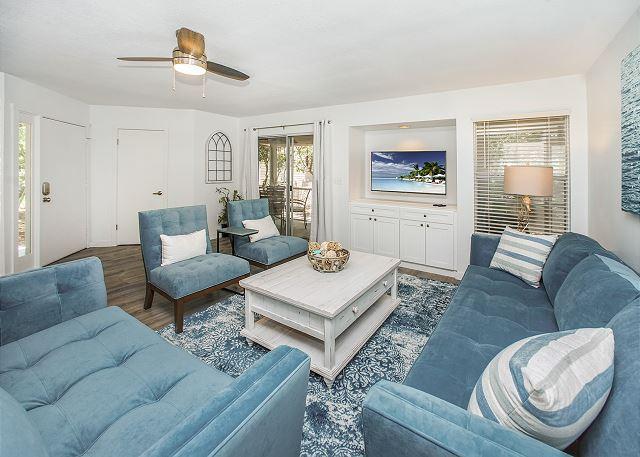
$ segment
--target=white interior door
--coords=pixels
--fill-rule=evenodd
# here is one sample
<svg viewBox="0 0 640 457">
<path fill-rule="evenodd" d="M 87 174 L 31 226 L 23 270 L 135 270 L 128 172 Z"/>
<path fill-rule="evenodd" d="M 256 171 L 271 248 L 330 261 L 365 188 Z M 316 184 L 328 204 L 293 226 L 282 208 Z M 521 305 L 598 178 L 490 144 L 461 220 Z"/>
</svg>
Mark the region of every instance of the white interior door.
<svg viewBox="0 0 640 457">
<path fill-rule="evenodd" d="M 138 211 L 165 208 L 167 200 L 166 190 L 167 172 L 167 157 L 168 147 L 166 131 L 157 130 L 142 130 L 118 129 L 117 180 L 117 244 L 139 244 Z"/>
<path fill-rule="evenodd" d="M 40 265 L 46 265 L 87 247 L 87 190 L 86 171 L 87 170 L 85 127 L 43 118 L 41 122 L 40 139 L 40 177 L 41 187 L 39 195 L 40 204 L 39 261 Z"/>
</svg>

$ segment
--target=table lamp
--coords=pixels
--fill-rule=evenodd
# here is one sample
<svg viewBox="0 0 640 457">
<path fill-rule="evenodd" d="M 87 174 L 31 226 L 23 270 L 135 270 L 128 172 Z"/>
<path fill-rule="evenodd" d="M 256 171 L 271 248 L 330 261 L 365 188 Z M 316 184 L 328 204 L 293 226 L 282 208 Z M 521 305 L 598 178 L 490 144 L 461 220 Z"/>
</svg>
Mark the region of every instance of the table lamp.
<svg viewBox="0 0 640 457">
<path fill-rule="evenodd" d="M 504 193 L 518 195 L 521 197 L 521 206 L 518 215 L 518 231 L 526 231 L 528 226 L 531 212 L 531 196 L 545 197 L 549 197 L 553 195 L 553 168 L 550 166 L 504 166 Z"/>
</svg>

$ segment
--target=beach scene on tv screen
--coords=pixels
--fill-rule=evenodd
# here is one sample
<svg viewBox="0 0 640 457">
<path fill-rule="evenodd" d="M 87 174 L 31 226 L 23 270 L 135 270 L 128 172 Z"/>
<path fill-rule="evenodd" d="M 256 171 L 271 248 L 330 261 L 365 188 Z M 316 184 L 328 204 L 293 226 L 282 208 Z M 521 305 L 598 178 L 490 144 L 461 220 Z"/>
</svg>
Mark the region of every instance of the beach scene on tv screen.
<svg viewBox="0 0 640 457">
<path fill-rule="evenodd" d="M 420 193 L 439 194 L 446 195 L 446 151 L 373 151 L 371 155 L 371 190 L 376 191 Z"/>
</svg>

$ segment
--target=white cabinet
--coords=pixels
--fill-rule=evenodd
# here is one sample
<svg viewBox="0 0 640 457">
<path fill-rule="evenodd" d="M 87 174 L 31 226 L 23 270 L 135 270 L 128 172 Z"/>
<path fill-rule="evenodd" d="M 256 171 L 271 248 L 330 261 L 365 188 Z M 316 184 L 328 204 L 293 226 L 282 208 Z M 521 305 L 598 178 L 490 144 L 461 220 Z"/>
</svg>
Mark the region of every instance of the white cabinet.
<svg viewBox="0 0 640 457">
<path fill-rule="evenodd" d="M 373 253 L 374 235 L 373 217 L 359 214 L 351 214 L 351 249 L 357 251 Z"/>
<path fill-rule="evenodd" d="M 404 261 L 420 264 L 426 264 L 426 259 L 425 255 L 426 251 L 426 246 L 425 223 L 404 219 L 400 221 L 400 259 Z"/>
<path fill-rule="evenodd" d="M 405 262 L 448 270 L 455 270 L 456 218 L 455 210 L 434 208 L 400 202 L 394 205 L 369 203 L 360 201 L 351 205 L 351 249 L 370 253 L 399 258 Z"/>
<path fill-rule="evenodd" d="M 374 217 L 374 244 L 373 253 L 384 256 L 398 258 L 399 254 L 399 220 L 397 219 L 384 217 Z"/>
<path fill-rule="evenodd" d="M 426 228 L 426 264 L 435 267 L 450 270 L 454 270 L 454 245 L 455 241 L 454 234 L 453 225 L 429 222 Z"/>
<path fill-rule="evenodd" d="M 393 257 L 397 258 L 399 254 L 398 238 L 399 227 L 399 223 L 398 219 L 365 215 L 361 214 L 351 214 L 351 249 L 358 251 L 372 253 L 389 257 Z"/>
</svg>

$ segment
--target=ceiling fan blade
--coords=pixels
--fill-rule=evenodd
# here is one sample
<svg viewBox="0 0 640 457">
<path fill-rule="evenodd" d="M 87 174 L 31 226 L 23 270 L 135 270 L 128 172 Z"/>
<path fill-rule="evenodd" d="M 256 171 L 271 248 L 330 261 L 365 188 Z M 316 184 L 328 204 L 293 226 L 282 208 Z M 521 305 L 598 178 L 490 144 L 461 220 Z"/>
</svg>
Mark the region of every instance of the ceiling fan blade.
<svg viewBox="0 0 640 457">
<path fill-rule="evenodd" d="M 239 71 L 234 69 L 214 62 L 208 61 L 207 64 L 207 70 L 218 75 L 236 80 L 243 81 L 249 79 L 249 76 Z"/>
<path fill-rule="evenodd" d="M 117 57 L 117 60 L 126 61 L 171 61 L 174 60 L 170 57 Z"/>
<path fill-rule="evenodd" d="M 176 33 L 178 48 L 182 52 L 191 55 L 196 58 L 204 56 L 205 46 L 204 36 L 199 33 L 183 27 L 177 30 Z"/>
</svg>

